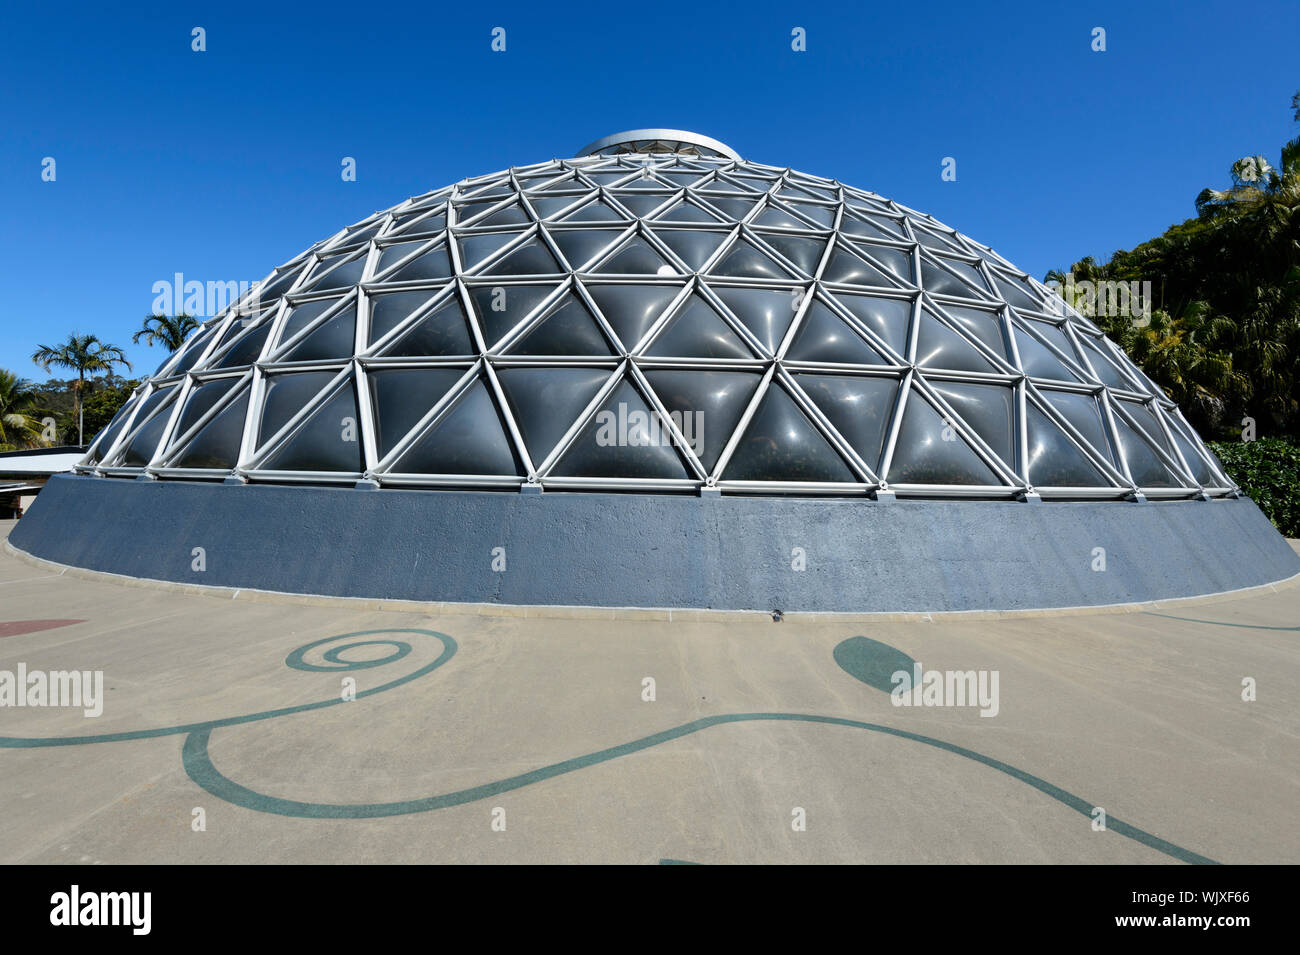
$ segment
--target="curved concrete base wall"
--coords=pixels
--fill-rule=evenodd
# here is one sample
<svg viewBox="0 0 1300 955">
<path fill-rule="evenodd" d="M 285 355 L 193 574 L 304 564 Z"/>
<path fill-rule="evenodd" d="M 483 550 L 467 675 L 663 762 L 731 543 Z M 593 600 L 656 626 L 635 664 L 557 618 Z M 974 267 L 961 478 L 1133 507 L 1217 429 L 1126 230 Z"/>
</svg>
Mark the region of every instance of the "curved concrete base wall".
<svg viewBox="0 0 1300 955">
<path fill-rule="evenodd" d="M 14 546 L 40 558 L 93 570 L 185 583 L 333 596 L 515 604 L 865 612 L 1041 609 L 1112 604 L 1204 595 L 1274 582 L 1300 573 L 1300 559 L 1251 501 L 1021 503 L 981 501 L 898 501 L 798 498 L 709 498 L 629 494 L 408 491 L 131 481 L 56 475 L 9 537 Z M 493 570 L 494 548 L 504 547 L 505 572 Z M 202 547 L 205 570 L 195 570 L 194 549 Z M 807 569 L 795 570 L 797 548 L 802 548 Z M 1104 548 L 1105 570 L 1096 571 L 1097 548 Z"/>
</svg>

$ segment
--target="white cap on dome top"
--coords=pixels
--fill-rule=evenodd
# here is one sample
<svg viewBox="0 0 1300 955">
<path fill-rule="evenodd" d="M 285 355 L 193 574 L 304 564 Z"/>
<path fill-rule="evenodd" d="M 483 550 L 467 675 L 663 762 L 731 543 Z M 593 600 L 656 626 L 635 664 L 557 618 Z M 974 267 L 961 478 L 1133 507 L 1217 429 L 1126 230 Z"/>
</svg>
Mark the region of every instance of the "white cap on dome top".
<svg viewBox="0 0 1300 955">
<path fill-rule="evenodd" d="M 600 138 L 579 150 L 576 156 L 581 157 L 593 155 L 610 148 L 625 145 L 634 147 L 640 144 L 661 144 L 670 152 L 679 151 L 678 147 L 688 145 L 711 151 L 733 160 L 740 160 L 739 154 L 723 143 L 710 137 L 684 130 L 661 128 L 645 128 L 625 131 Z M 647 151 L 635 148 L 631 151 Z"/>
</svg>

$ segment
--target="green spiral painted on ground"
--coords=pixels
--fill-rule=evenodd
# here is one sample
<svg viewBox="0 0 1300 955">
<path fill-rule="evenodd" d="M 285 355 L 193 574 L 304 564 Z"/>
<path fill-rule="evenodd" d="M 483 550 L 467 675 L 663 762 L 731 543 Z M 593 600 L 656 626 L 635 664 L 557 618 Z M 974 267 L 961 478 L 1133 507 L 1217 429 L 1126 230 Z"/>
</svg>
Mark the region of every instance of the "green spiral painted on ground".
<svg viewBox="0 0 1300 955">
<path fill-rule="evenodd" d="M 466 789 L 414 799 L 380 803 L 340 804 L 294 801 L 258 792 L 226 777 L 214 766 L 208 749 L 213 732 L 224 727 L 267 720 L 345 703 L 341 697 L 239 716 L 160 728 L 78 737 L 32 738 L 0 737 L 0 748 L 33 748 L 103 743 L 185 734 L 182 755 L 184 770 L 195 784 L 224 801 L 249 810 L 297 818 L 332 819 L 380 818 L 432 811 L 485 799 L 623 757 L 720 725 L 759 722 L 796 722 L 853 728 L 918 743 L 968 759 L 1028 785 L 1074 811 L 1090 818 L 1095 804 L 1016 767 L 962 746 L 894 727 L 833 716 L 779 712 L 722 714 L 698 719 L 618 745 L 550 764 L 521 774 Z M 355 695 L 356 701 L 405 685 L 440 668 L 458 651 L 454 638 L 436 631 L 419 629 L 387 629 L 348 633 L 308 643 L 290 653 L 284 662 L 291 668 L 312 672 L 335 672 L 366 669 L 398 661 L 412 652 L 410 643 L 397 639 L 361 640 L 332 647 L 320 654 L 326 665 L 307 662 L 308 653 L 320 647 L 357 637 L 406 634 L 435 638 L 444 649 L 436 659 L 406 675 Z M 1212 860 L 1110 816 L 1106 829 L 1186 863 L 1217 864 Z M 858 636 L 836 646 L 835 659 L 851 673 L 854 660 L 864 660 Z M 355 648 L 378 645 L 391 646 L 391 654 L 371 660 L 349 661 L 342 656 Z"/>
</svg>

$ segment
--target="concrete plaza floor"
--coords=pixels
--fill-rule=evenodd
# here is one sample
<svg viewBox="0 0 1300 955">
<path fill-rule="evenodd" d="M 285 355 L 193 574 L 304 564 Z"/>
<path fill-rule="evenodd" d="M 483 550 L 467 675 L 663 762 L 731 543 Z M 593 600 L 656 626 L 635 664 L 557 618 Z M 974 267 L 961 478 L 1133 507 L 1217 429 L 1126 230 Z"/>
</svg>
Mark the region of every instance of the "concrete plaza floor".
<svg viewBox="0 0 1300 955">
<path fill-rule="evenodd" d="M 63 570 L 0 551 L 0 672 L 104 671 L 104 713 L 91 719 L 72 707 L 0 707 L 0 859 L 9 863 L 505 862 L 720 863 L 1300 863 L 1300 588 L 1295 580 L 1245 593 L 1110 612 L 919 618 L 772 618 L 761 614 L 545 614 L 437 610 L 194 592 Z M 998 673 L 998 713 L 987 718 L 972 706 L 895 707 L 880 676 L 901 660 L 929 669 Z M 1242 700 L 1247 679 L 1255 681 L 1257 700 Z"/>
</svg>

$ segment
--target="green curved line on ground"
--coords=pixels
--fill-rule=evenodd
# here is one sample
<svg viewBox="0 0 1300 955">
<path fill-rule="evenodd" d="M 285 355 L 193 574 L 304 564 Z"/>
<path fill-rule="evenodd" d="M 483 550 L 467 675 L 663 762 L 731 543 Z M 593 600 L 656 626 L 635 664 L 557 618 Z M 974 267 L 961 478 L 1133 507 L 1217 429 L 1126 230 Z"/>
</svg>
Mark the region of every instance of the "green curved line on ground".
<svg viewBox="0 0 1300 955">
<path fill-rule="evenodd" d="M 406 628 L 354 632 L 326 638 L 307 644 L 291 653 L 285 662 L 289 667 L 314 672 L 341 672 L 366 668 L 406 656 L 412 648 L 403 641 L 366 641 L 340 646 L 328 652 L 325 657 L 338 665 L 327 667 L 305 663 L 303 657 L 306 652 L 320 645 L 354 637 L 382 634 L 417 634 L 436 637 L 443 643 L 443 651 L 434 661 L 404 676 L 370 689 L 358 691 L 355 695 L 356 701 L 402 685 L 429 673 L 446 663 L 457 652 L 458 646 L 454 638 L 436 631 Z M 154 738 L 253 722 L 329 707 L 347 702 L 341 696 L 330 699 L 238 716 L 167 727 L 84 736 L 37 738 L 0 737 L 0 748 L 35 748 L 94 744 Z M 385 643 L 397 648 L 396 652 L 383 660 L 351 662 L 339 660 L 337 654 L 352 647 Z"/>
<path fill-rule="evenodd" d="M 1027 784 L 1090 819 L 1095 805 L 1018 768 L 955 744 L 892 727 L 837 717 L 787 713 L 724 714 L 699 719 L 632 741 L 487 784 L 437 796 L 387 803 L 353 804 L 306 803 L 260 794 L 227 778 L 214 767 L 207 749 L 212 731 L 222 727 L 250 723 L 346 703 L 342 697 L 239 716 L 168 727 L 79 737 L 28 738 L 0 737 L 0 748 L 33 748 L 89 744 L 144 739 L 187 733 L 183 746 L 183 766 L 190 779 L 206 791 L 234 805 L 260 812 L 303 818 L 376 818 L 430 811 L 480 800 L 634 753 L 720 724 L 774 721 L 814 723 L 862 729 L 928 745 L 970 759 Z M 386 644 L 397 648 L 385 661 L 403 658 L 411 649 L 402 641 L 370 641 L 333 648 L 324 658 L 337 665 L 329 668 L 304 662 L 306 652 L 320 645 L 359 636 L 408 633 L 437 637 L 443 644 L 443 651 L 436 660 L 402 677 L 356 694 L 358 700 L 408 683 L 442 666 L 459 648 L 454 638 L 436 631 L 408 628 L 358 631 L 317 640 L 294 650 L 284 662 L 293 668 L 317 671 L 362 669 L 376 665 L 376 661 L 341 661 L 338 654 L 356 645 Z M 1196 864 L 1218 864 L 1213 861 L 1110 816 L 1106 828 L 1181 861 Z"/>
<path fill-rule="evenodd" d="M 773 721 L 816 723 L 862 729 L 928 745 L 970 759 L 1025 783 L 1090 819 L 1094 804 L 1008 764 L 955 744 L 892 727 L 837 717 L 788 713 L 756 713 L 709 716 L 619 745 L 545 766 L 522 774 L 462 790 L 429 797 L 383 803 L 331 804 L 289 800 L 256 792 L 224 776 L 212 763 L 208 748 L 211 730 L 196 730 L 185 739 L 182 762 L 189 777 L 204 790 L 232 804 L 255 811 L 297 818 L 340 819 L 379 818 L 430 811 L 464 804 L 505 793 L 656 746 L 720 724 Z M 1109 816 L 1106 828 L 1183 862 L 1195 864 L 1217 864 L 1212 860 Z"/>
<path fill-rule="evenodd" d="M 1300 631 L 1300 626 L 1273 626 L 1208 620 L 1184 617 L 1146 611 L 1147 615 L 1203 624 L 1238 628 L 1257 629 L 1275 631 Z"/>
</svg>

